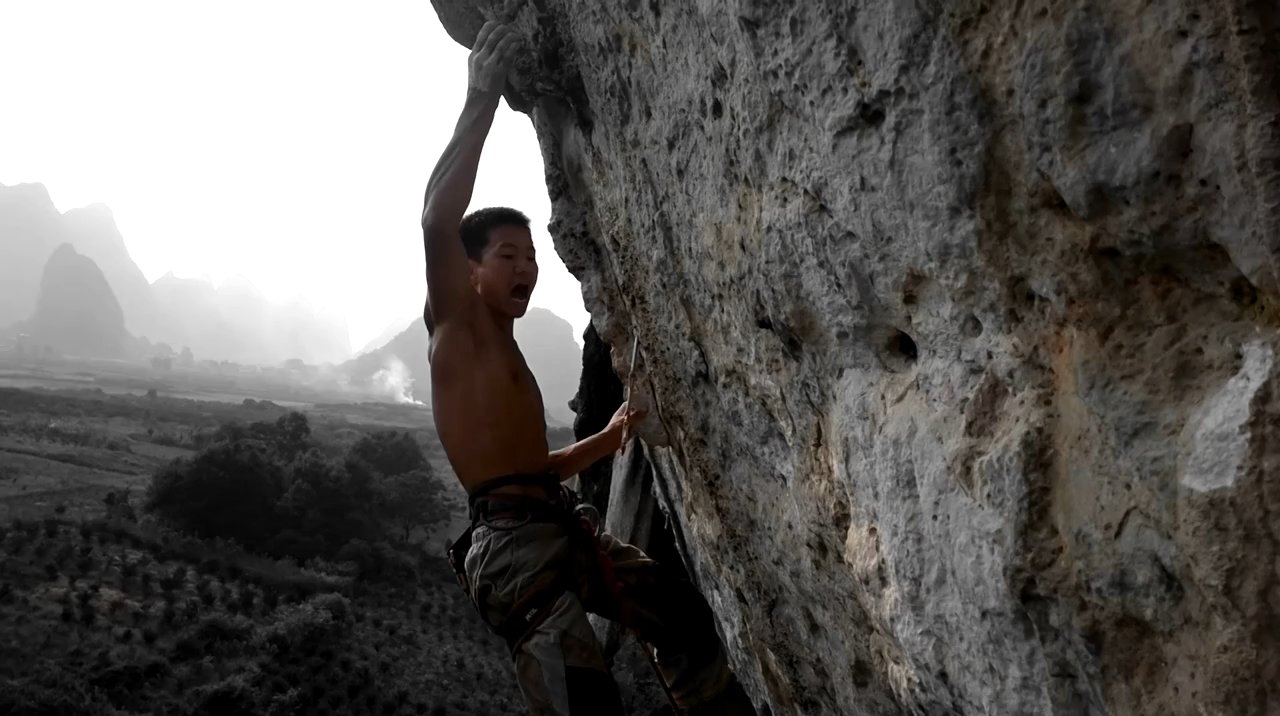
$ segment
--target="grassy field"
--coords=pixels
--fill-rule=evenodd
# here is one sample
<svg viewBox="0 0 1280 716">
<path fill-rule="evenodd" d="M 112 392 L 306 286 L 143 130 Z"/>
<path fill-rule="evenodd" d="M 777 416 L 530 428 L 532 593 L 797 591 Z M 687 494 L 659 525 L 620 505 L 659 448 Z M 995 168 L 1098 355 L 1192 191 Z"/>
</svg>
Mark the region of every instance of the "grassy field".
<svg viewBox="0 0 1280 716">
<path fill-rule="evenodd" d="M 482 624 L 437 553 L 443 529 L 423 536 L 416 581 L 396 584 L 357 581 L 339 569 L 306 568 L 169 532 L 153 521 L 111 517 L 103 498 L 128 489 L 137 506 L 153 473 L 176 458 L 193 454 L 223 422 L 273 421 L 287 410 L 263 401 L 209 401 L 88 389 L 0 389 L 0 634 L 0 714 L 513 714 L 523 712 L 505 648 Z M 318 404 L 307 410 L 315 440 L 337 456 L 368 431 L 395 428 L 412 431 L 448 488 L 455 518 L 462 511 L 461 492 L 452 479 L 429 426 L 431 414 L 420 407 L 376 404 Z"/>
<path fill-rule="evenodd" d="M 484 626 L 441 557 L 443 540 L 465 526 L 465 501 L 434 435 L 430 410 L 414 404 L 336 402 L 323 395 L 294 395 L 297 401 L 272 402 L 230 391 L 211 395 L 211 386 L 170 385 L 159 391 L 143 377 L 64 370 L 47 380 L 31 373 L 0 375 L 0 635 L 0 716 L 150 714 L 182 716 L 272 714 L 500 715 L 524 713 L 505 645 Z M 357 579 L 343 566 L 266 558 L 221 541 L 205 541 L 171 531 L 138 509 L 154 474 L 176 459 L 196 455 L 225 423 L 272 422 L 301 405 L 316 445 L 336 459 L 369 432 L 391 429 L 409 431 L 443 484 L 447 518 L 414 534 L 416 577 L 395 582 Z M 667 713 L 640 707 L 630 673 L 622 674 L 624 697 L 636 713 Z M 560 428 L 548 435 L 554 448 L 570 442 L 571 432 Z M 130 509 L 107 505 L 127 493 Z"/>
<path fill-rule="evenodd" d="M 12 522 L 2 528 L 5 559 L 0 564 L 0 631 L 13 637 L 0 642 L 0 714 L 512 714 L 522 712 L 505 650 L 486 630 L 439 561 L 423 559 L 418 584 L 371 585 L 170 535 L 150 535 L 121 523 L 51 519 Z"/>
<path fill-rule="evenodd" d="M 51 389 L 43 388 L 20 389 L 0 387 L 0 521 L 26 516 L 39 518 L 60 503 L 77 515 L 84 504 L 96 505 L 110 489 L 142 489 L 153 473 L 173 459 L 191 455 L 224 423 L 275 420 L 289 409 L 269 401 L 244 398 L 238 402 L 206 401 L 145 393 L 112 393 L 99 388 Z M 339 404 L 313 404 L 306 409 L 315 438 L 334 456 L 342 453 L 361 436 L 373 430 L 396 429 L 413 433 L 441 479 L 456 515 L 463 515 L 463 493 L 451 476 L 443 451 L 431 430 L 431 411 L 419 406 L 382 403 Z"/>
</svg>

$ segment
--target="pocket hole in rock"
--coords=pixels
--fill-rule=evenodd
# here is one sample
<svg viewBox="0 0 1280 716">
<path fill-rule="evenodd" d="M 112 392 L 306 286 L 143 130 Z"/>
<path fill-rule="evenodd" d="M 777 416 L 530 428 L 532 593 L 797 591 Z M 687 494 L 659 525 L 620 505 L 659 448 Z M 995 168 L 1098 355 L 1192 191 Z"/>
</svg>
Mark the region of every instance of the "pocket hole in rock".
<svg viewBox="0 0 1280 716">
<path fill-rule="evenodd" d="M 901 371 L 909 369 L 918 359 L 918 348 L 914 339 L 906 333 L 900 330 L 895 330 L 889 337 L 884 346 L 882 357 L 887 367 L 893 371 Z"/>
</svg>

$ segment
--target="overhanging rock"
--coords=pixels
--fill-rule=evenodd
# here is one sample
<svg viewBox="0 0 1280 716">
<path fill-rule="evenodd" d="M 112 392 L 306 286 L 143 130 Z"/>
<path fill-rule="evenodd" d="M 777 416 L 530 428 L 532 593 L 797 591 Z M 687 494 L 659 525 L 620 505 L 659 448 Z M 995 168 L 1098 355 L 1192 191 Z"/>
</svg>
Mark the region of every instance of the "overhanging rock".
<svg viewBox="0 0 1280 716">
<path fill-rule="evenodd" d="M 655 409 L 643 432 L 668 494 L 677 530 L 748 688 L 776 714 L 1264 713 L 1277 707 L 1280 412 L 1276 363 L 1280 253 L 1280 12 L 1273 2 L 955 2 L 613 2 L 433 0 L 452 36 L 466 43 L 486 17 L 511 21 L 528 43 L 506 96 L 533 119 L 543 149 L 557 250 L 580 281 L 594 324 L 619 359 L 638 335 L 644 359 L 643 394 Z"/>
</svg>

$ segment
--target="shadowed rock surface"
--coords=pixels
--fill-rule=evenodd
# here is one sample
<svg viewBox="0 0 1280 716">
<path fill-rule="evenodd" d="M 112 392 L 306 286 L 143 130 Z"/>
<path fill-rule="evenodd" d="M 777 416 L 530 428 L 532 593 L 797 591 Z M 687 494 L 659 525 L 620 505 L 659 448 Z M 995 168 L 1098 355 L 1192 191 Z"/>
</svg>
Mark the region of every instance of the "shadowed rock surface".
<svg viewBox="0 0 1280 716">
<path fill-rule="evenodd" d="M 613 370 L 609 346 L 602 341 L 592 325 L 588 325 L 583 336 L 582 369 L 578 389 L 571 403 L 575 418 L 573 423 L 575 439 L 580 440 L 588 438 L 606 427 L 623 400 L 625 387 Z M 607 518 L 611 486 L 612 460 L 602 460 L 579 474 L 579 493 Z"/>
<path fill-rule="evenodd" d="M 917 3 L 899 2 L 503 3 L 480 0 L 432 0 L 452 37 L 467 45 L 486 17 L 512 22 L 528 43 L 505 95 L 532 118 L 544 153 L 557 250 L 582 285 L 597 330 L 623 363 L 637 334 L 642 348 L 641 396 L 655 408 L 642 434 L 690 566 L 717 614 L 736 666 L 759 702 L 776 714 L 1262 714 L 1276 710 L 1279 684 L 1280 392 L 1276 355 L 1280 318 L 1280 13 L 1272 2 L 1127 2 Z"/>
</svg>

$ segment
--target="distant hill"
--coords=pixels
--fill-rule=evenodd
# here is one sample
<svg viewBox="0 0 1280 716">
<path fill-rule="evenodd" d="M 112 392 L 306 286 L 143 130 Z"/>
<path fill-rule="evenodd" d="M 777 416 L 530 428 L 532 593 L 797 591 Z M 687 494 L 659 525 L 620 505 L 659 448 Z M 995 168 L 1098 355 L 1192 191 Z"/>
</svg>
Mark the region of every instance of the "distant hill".
<svg viewBox="0 0 1280 716">
<path fill-rule="evenodd" d="M 575 341 L 571 324 L 548 310 L 531 307 L 523 318 L 515 322 L 514 336 L 530 368 L 537 380 L 543 395 L 546 411 L 555 419 L 571 426 L 576 415 L 569 409 L 569 403 L 576 394 L 582 365 L 581 349 Z"/>
<path fill-rule="evenodd" d="M 296 357 L 312 363 L 338 362 L 350 357 L 351 347 L 345 322 L 295 303 L 270 302 L 259 289 L 243 279 L 232 279 L 217 287 L 204 280 L 180 279 L 168 274 L 151 285 L 129 253 L 110 210 L 101 203 L 59 214 L 43 184 L 23 184 L 9 187 L 0 185 L 0 276 L 0 328 L 32 317 L 43 269 L 57 247 L 69 243 L 76 253 L 93 261 L 112 290 L 129 332 L 178 348 L 189 346 L 198 358 L 271 365 Z"/>
<path fill-rule="evenodd" d="M 410 320 L 404 329 L 380 347 L 364 352 L 340 366 L 340 371 L 345 374 L 353 387 L 369 391 L 397 401 L 430 403 L 430 375 L 427 357 L 429 345 L 429 336 L 421 318 Z"/>
<path fill-rule="evenodd" d="M 157 326 L 156 315 L 157 311 L 148 280 L 132 258 L 116 225 L 114 217 L 109 208 L 102 204 L 93 204 L 87 207 L 70 210 L 61 215 L 66 239 L 79 253 L 93 260 L 100 269 L 114 292 L 124 313 L 127 328 L 136 335 L 155 335 Z"/>
<path fill-rule="evenodd" d="M 318 314 L 302 305 L 273 303 L 253 284 L 242 278 L 231 279 L 216 287 L 208 280 L 181 278 L 168 273 L 151 285 L 157 304 L 162 306 L 157 334 L 174 346 L 189 346 L 198 357 L 272 366 L 292 358 L 301 358 L 311 363 L 339 362 L 351 355 L 346 325 L 337 319 Z"/>
<path fill-rule="evenodd" d="M 515 322 L 514 335 L 541 389 L 547 414 L 552 421 L 565 425 L 572 425 L 575 414 L 567 407 L 577 390 L 582 361 L 581 350 L 574 338 L 571 324 L 546 309 L 531 308 L 523 318 Z M 430 376 L 427 358 L 429 336 L 421 318 L 416 318 L 401 332 L 381 347 L 367 352 L 343 364 L 342 368 L 353 385 L 385 393 L 391 398 L 401 394 L 424 403 L 430 402 Z"/>
<path fill-rule="evenodd" d="M 24 327 L 32 343 L 50 346 L 59 353 L 84 357 L 107 358 L 122 358 L 130 356 L 133 340 L 125 328 L 124 314 L 103 273 L 92 259 L 80 254 L 69 244 L 64 243 L 53 252 L 42 273 L 34 314 Z"/>
<path fill-rule="evenodd" d="M 44 186 L 37 184 L 23 184 L 15 186 L 0 186 L 0 258 L 0 325 L 7 325 L 30 318 L 34 310 L 44 267 L 56 247 L 66 241 L 66 232 L 60 216 Z"/>
<path fill-rule="evenodd" d="M 405 326 L 409 326 L 412 322 L 416 321 L 421 322 L 420 318 L 407 316 L 401 320 L 395 321 L 388 324 L 377 336 L 370 340 L 356 352 L 356 356 L 365 354 L 381 348 L 405 330 Z"/>
</svg>

